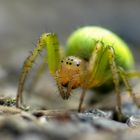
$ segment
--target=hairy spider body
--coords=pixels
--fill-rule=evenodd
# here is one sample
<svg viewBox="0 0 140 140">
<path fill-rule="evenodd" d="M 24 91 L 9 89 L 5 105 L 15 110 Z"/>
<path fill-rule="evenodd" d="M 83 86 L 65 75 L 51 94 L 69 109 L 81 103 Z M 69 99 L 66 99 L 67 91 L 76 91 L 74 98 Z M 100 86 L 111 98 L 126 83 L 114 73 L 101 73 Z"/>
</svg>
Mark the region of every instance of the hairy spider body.
<svg viewBox="0 0 140 140">
<path fill-rule="evenodd" d="M 58 41 L 56 34 L 49 33 L 47 34 L 43 34 L 38 42 L 37 47 L 33 51 L 31 55 L 26 59 L 24 63 L 22 72 L 19 81 L 17 97 L 17 107 L 20 107 L 22 103 L 22 93 L 25 81 L 28 74 L 34 62 L 40 51 L 42 51 L 45 47 L 47 50 L 43 65 L 39 69 L 37 76 L 44 71 L 46 63 L 47 60 L 50 72 L 55 79 L 61 96 L 64 99 L 68 99 L 71 94 L 71 90 L 80 87 L 83 89 L 82 92 L 78 109 L 80 112 L 85 95 L 87 89 L 99 87 L 107 84 L 108 83 L 114 83 L 114 87 L 116 92 L 117 102 L 117 109 L 119 116 L 121 113 L 121 104 L 120 91 L 119 87 L 120 81 L 123 81 L 134 102 L 135 102 L 138 107 L 139 105 L 133 93 L 130 85 L 128 79 L 130 77 L 139 77 L 140 75 L 138 72 L 129 72 L 134 69 L 134 60 L 131 52 L 125 42 L 112 32 L 106 29 L 100 27 L 88 26 L 89 27 L 84 27 L 77 30 L 70 36 L 67 43 L 65 52 L 66 56 L 62 58 Z"/>
</svg>

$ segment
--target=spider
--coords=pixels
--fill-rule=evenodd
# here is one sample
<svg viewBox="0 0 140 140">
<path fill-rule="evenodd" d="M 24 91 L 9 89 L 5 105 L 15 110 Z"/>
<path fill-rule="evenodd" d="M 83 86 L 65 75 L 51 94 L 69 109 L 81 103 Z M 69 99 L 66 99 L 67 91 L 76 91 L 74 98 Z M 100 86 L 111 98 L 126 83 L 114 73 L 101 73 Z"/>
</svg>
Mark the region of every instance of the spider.
<svg viewBox="0 0 140 140">
<path fill-rule="evenodd" d="M 37 57 L 42 50 L 45 49 L 47 50 L 42 66 L 45 66 L 47 61 L 49 71 L 54 78 L 57 84 L 58 89 L 61 96 L 64 100 L 68 100 L 71 95 L 71 91 L 76 88 L 81 87 L 82 91 L 78 108 L 79 113 L 81 110 L 82 106 L 86 93 L 87 89 L 93 88 L 100 87 L 109 83 L 113 84 L 116 94 L 116 98 L 117 102 L 116 109 L 120 117 L 122 113 L 121 106 L 120 88 L 119 87 L 122 80 L 126 88 L 133 100 L 135 104 L 139 107 L 139 104 L 134 94 L 133 93 L 132 88 L 129 82 L 129 78 L 134 77 L 140 77 L 140 72 L 131 72 L 134 68 L 134 60 L 132 54 L 127 45 L 122 39 L 112 32 L 104 28 L 96 26 L 87 26 L 78 29 L 71 34 L 68 40 L 65 51 L 65 55 L 62 56 L 62 53 L 61 53 L 57 35 L 54 33 L 44 33 L 38 41 L 37 45 L 32 52 L 26 59 L 23 65 L 22 71 L 19 79 L 17 95 L 16 102 L 16 107 L 22 107 L 23 103 L 22 94 L 25 82 L 30 71 Z"/>
</svg>

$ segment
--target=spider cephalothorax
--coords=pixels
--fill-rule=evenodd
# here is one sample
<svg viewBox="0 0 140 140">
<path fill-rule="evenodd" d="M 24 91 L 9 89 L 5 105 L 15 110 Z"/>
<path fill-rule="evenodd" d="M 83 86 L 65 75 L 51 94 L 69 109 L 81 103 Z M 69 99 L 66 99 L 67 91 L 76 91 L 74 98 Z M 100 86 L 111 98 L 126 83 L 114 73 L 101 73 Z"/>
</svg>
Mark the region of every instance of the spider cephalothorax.
<svg viewBox="0 0 140 140">
<path fill-rule="evenodd" d="M 83 74 L 83 69 L 84 65 L 83 60 L 77 57 L 71 56 L 69 56 L 61 60 L 60 68 L 58 69 L 56 73 L 57 80 L 58 82 L 56 83 L 59 83 L 58 86 L 60 90 L 60 93 L 63 99 L 68 99 L 70 95 L 72 89 L 74 89 L 81 86 Z M 66 88 L 66 91 L 63 90 Z M 61 85 L 61 89 L 60 87 Z"/>
</svg>

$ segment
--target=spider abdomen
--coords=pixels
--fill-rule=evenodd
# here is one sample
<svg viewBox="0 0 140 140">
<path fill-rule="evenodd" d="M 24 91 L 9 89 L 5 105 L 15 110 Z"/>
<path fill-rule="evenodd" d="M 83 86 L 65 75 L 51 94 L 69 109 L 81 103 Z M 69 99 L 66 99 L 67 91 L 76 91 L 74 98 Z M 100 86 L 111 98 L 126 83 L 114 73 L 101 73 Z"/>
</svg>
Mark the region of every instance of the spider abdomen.
<svg viewBox="0 0 140 140">
<path fill-rule="evenodd" d="M 134 65 L 134 62 L 133 57 L 126 43 L 114 33 L 106 29 L 99 27 L 93 26 L 86 26 L 88 27 L 84 27 L 77 30 L 70 36 L 68 41 L 67 44 L 66 50 L 67 55 L 71 55 L 80 57 L 88 61 L 91 56 L 91 54 L 96 45 L 96 42 L 99 41 L 103 42 L 105 46 L 104 47 L 108 46 L 112 46 L 114 48 L 116 56 L 116 61 L 117 65 L 121 66 L 122 68 L 126 70 L 130 70 L 133 69 Z"/>
</svg>

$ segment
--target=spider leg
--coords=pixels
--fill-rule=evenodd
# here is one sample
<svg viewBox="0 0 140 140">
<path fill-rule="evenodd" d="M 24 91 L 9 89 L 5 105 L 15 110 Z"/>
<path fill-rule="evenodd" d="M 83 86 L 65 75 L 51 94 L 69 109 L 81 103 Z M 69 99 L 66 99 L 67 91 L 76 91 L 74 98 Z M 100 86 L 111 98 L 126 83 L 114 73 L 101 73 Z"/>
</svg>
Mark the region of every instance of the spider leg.
<svg viewBox="0 0 140 140">
<path fill-rule="evenodd" d="M 27 79 L 27 76 L 31 69 L 34 63 L 34 62 L 41 51 L 45 48 L 46 48 L 47 52 L 46 50 L 48 61 L 48 66 L 51 74 L 54 75 L 55 75 L 56 70 L 58 69 L 60 60 L 59 53 L 59 45 L 57 35 L 52 33 L 47 33 L 46 35 L 46 33 L 42 35 L 39 40 L 37 44 L 37 45 L 32 52 L 26 59 L 24 62 L 21 74 L 19 80 L 17 93 L 16 102 L 16 107 L 20 108 L 21 107 L 23 103 L 23 99 L 22 94 L 26 79 Z"/>
<path fill-rule="evenodd" d="M 89 61 L 88 66 L 85 66 L 84 71 L 85 74 L 84 74 L 82 78 L 83 80 L 81 81 L 84 81 L 82 87 L 82 93 L 80 99 L 78 108 L 78 112 L 80 112 L 82 107 L 83 102 L 86 94 L 86 89 L 88 89 L 93 83 L 93 81 L 96 77 L 97 74 L 98 76 L 97 71 L 100 73 L 100 71 L 98 71 L 99 66 L 100 64 L 98 62 L 101 57 L 101 56 L 103 49 L 102 50 L 103 45 L 102 42 L 98 41 L 100 42 L 97 41 L 95 45 L 95 49 L 93 51 Z M 102 70 L 104 67 L 104 65 L 102 65 Z M 96 86 L 96 82 L 94 82 L 95 84 Z"/>
<path fill-rule="evenodd" d="M 116 110 L 118 114 L 118 119 L 121 120 L 123 116 L 121 108 L 121 97 L 120 93 L 119 84 L 120 78 L 119 71 L 115 62 L 115 53 L 113 48 L 114 47 L 108 46 L 108 53 L 110 68 L 112 73 L 113 81 L 115 86 L 116 96 L 117 103 Z"/>
<path fill-rule="evenodd" d="M 65 99 L 64 94 L 65 96 L 65 92 L 63 87 L 59 81 L 59 79 L 56 74 L 55 78 L 58 89 L 60 94 L 63 99 Z"/>
<path fill-rule="evenodd" d="M 127 75 L 123 69 L 121 68 L 119 68 L 120 75 L 124 83 L 129 94 L 132 98 L 133 101 L 139 109 L 140 105 L 140 103 L 138 102 L 136 97 L 134 93 L 133 92 L 132 88 L 128 80 Z M 138 76 L 137 75 L 139 73 L 131 73 L 131 77 L 132 75 L 133 74 L 133 76 Z M 136 74 L 136 75 L 135 75 L 135 74 Z"/>
<path fill-rule="evenodd" d="M 27 76 L 33 65 L 35 60 L 39 53 L 45 46 L 40 44 L 41 43 L 43 44 L 43 42 L 41 42 L 41 38 L 40 39 L 38 42 L 38 45 L 37 46 L 32 52 L 30 55 L 31 56 L 28 56 L 24 62 L 22 70 L 22 72 L 19 79 L 18 88 L 16 100 L 16 105 L 17 107 L 21 106 L 19 105 L 20 103 L 18 102 L 21 102 L 21 104 L 23 103 L 23 99 L 22 94 L 25 81 Z"/>
<path fill-rule="evenodd" d="M 140 72 L 136 71 L 131 71 L 133 72 L 126 72 L 125 75 L 129 78 L 135 78 L 133 77 L 138 78 L 136 77 L 140 78 Z"/>
<path fill-rule="evenodd" d="M 44 73 L 47 67 L 47 63 L 48 57 L 46 52 L 46 55 L 44 57 L 43 62 L 38 68 L 36 73 L 33 78 L 29 87 L 29 90 L 28 91 L 30 94 L 31 95 L 35 86 L 36 86 L 40 78 Z M 60 48 L 59 49 L 60 53 L 60 57 L 64 57 L 64 51 L 62 47 Z"/>
<path fill-rule="evenodd" d="M 82 92 L 80 98 L 80 100 L 78 108 L 78 112 L 81 112 L 82 105 L 86 94 L 86 89 L 84 88 L 83 87 Z"/>
<path fill-rule="evenodd" d="M 28 91 L 31 96 L 32 93 L 34 88 L 37 84 L 41 76 L 42 76 L 46 69 L 47 65 L 47 61 L 46 57 L 45 57 L 42 64 L 41 64 L 37 70 L 37 71 L 31 82 L 30 86 Z"/>
</svg>

